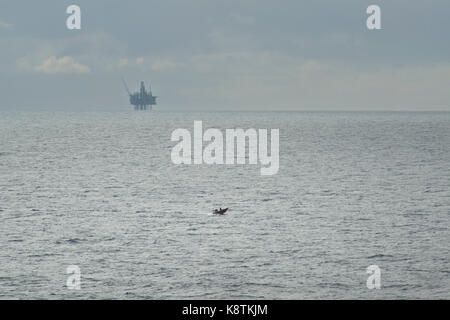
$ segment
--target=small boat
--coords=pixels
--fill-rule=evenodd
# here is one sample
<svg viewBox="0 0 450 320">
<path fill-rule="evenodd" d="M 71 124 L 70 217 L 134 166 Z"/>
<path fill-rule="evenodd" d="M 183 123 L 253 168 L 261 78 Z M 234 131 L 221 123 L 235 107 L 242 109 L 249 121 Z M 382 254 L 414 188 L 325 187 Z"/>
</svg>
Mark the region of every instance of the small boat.
<svg viewBox="0 0 450 320">
<path fill-rule="evenodd" d="M 220 208 L 218 211 L 218 209 L 214 209 L 213 212 L 213 214 L 217 214 L 224 215 L 225 213 L 228 209 L 229 208 L 223 208 L 225 209 Z"/>
</svg>

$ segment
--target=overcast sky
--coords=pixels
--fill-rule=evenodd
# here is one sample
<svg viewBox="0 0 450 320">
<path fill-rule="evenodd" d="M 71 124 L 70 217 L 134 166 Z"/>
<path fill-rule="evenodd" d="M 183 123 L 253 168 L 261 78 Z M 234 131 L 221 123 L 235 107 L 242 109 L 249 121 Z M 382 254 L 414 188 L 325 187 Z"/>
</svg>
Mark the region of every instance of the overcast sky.
<svg viewBox="0 0 450 320">
<path fill-rule="evenodd" d="M 153 93 L 159 97 L 158 110 L 445 110 L 450 111 L 450 1 L 380 0 L 303 1 L 297 0 L 200 0 L 124 1 L 0 0 L 0 109 L 132 110 L 120 79 L 123 75 L 132 89 L 137 89 L 139 80 L 151 81 Z M 382 30 L 369 31 L 366 27 L 366 8 L 372 4 L 380 5 L 382 13 Z M 81 7 L 81 30 L 67 30 L 66 25 L 66 7 L 74 3 Z"/>
</svg>

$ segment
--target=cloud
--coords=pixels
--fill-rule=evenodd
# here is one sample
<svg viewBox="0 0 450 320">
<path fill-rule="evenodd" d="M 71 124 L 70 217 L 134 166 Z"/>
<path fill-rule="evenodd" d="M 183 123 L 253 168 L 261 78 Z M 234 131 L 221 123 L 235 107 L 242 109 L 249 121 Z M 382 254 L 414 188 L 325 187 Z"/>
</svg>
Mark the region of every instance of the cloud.
<svg viewBox="0 0 450 320">
<path fill-rule="evenodd" d="M 54 56 L 52 56 L 47 59 L 40 65 L 34 67 L 34 71 L 39 72 L 50 74 L 85 74 L 90 73 L 90 68 L 77 62 L 73 58 L 69 56 L 65 56 L 59 59 Z"/>
<path fill-rule="evenodd" d="M 13 28 L 13 25 L 4 21 L 1 21 L 0 19 L 0 29 L 9 29 Z"/>
<path fill-rule="evenodd" d="M 129 58 L 122 58 L 117 61 L 115 65 L 118 70 L 122 70 L 126 69 L 129 70 L 150 71 L 148 70 L 157 71 L 168 71 L 178 69 L 185 65 L 181 62 L 175 61 L 170 59 L 160 58 L 149 56 L 141 57 Z"/>
<path fill-rule="evenodd" d="M 136 58 L 136 64 L 138 67 L 142 67 L 144 63 L 144 59 L 143 57 L 140 57 Z"/>
<path fill-rule="evenodd" d="M 129 62 L 127 58 L 123 58 L 119 60 L 118 67 L 121 68 L 125 68 L 128 64 Z"/>
<path fill-rule="evenodd" d="M 230 19 L 234 22 L 236 22 L 240 24 L 245 24 L 249 25 L 254 24 L 255 21 L 255 17 L 243 15 L 239 13 L 233 13 L 231 14 L 230 15 Z"/>
<path fill-rule="evenodd" d="M 447 85 L 450 74 L 450 63 L 395 66 L 368 66 L 362 69 L 360 65 L 338 61 L 308 60 L 278 52 L 250 51 L 241 51 L 216 54 L 204 54 L 195 56 L 188 67 L 193 80 L 190 87 L 180 89 L 180 95 L 187 101 L 195 96 L 197 105 L 214 105 L 219 109 L 273 110 L 447 110 L 450 103 L 450 92 Z M 203 81 L 206 77 L 208 82 Z"/>
<path fill-rule="evenodd" d="M 157 60 L 152 63 L 151 69 L 155 71 L 170 70 L 176 69 L 182 66 L 181 64 L 168 60 Z"/>
</svg>

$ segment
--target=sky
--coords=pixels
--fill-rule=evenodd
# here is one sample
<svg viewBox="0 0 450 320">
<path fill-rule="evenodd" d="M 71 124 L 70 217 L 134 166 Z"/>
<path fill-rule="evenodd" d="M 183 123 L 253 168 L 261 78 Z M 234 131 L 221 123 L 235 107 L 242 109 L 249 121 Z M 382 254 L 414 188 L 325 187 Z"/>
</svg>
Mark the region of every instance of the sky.
<svg viewBox="0 0 450 320">
<path fill-rule="evenodd" d="M 158 111 L 266 111 L 289 110 L 450 111 L 450 1 L 446 0 L 369 0 L 309 0 L 200 0 L 126 1 L 0 0 L 0 110 L 132 110 L 120 77 L 125 78 L 131 90 L 137 90 L 140 80 L 151 83 L 153 94 L 158 96 Z M 69 30 L 66 26 L 66 8 L 73 3 L 81 7 L 81 30 Z M 373 3 L 381 7 L 381 30 L 367 30 L 367 7 Z"/>
</svg>

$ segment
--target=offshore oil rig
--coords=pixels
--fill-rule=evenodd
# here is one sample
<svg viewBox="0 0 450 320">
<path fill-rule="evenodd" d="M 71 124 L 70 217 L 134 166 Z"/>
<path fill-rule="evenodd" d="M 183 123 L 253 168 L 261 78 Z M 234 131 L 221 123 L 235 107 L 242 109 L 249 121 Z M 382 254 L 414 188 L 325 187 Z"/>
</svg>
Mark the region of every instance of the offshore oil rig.
<svg viewBox="0 0 450 320">
<path fill-rule="evenodd" d="M 151 88 L 149 85 L 149 91 L 147 92 L 143 81 L 140 82 L 140 91 L 133 93 L 130 92 L 126 83 L 124 79 L 122 78 L 125 88 L 129 96 L 129 100 L 131 105 L 133 105 L 135 110 L 152 110 L 152 106 L 157 104 L 156 99 L 157 97 L 152 95 Z"/>
</svg>

